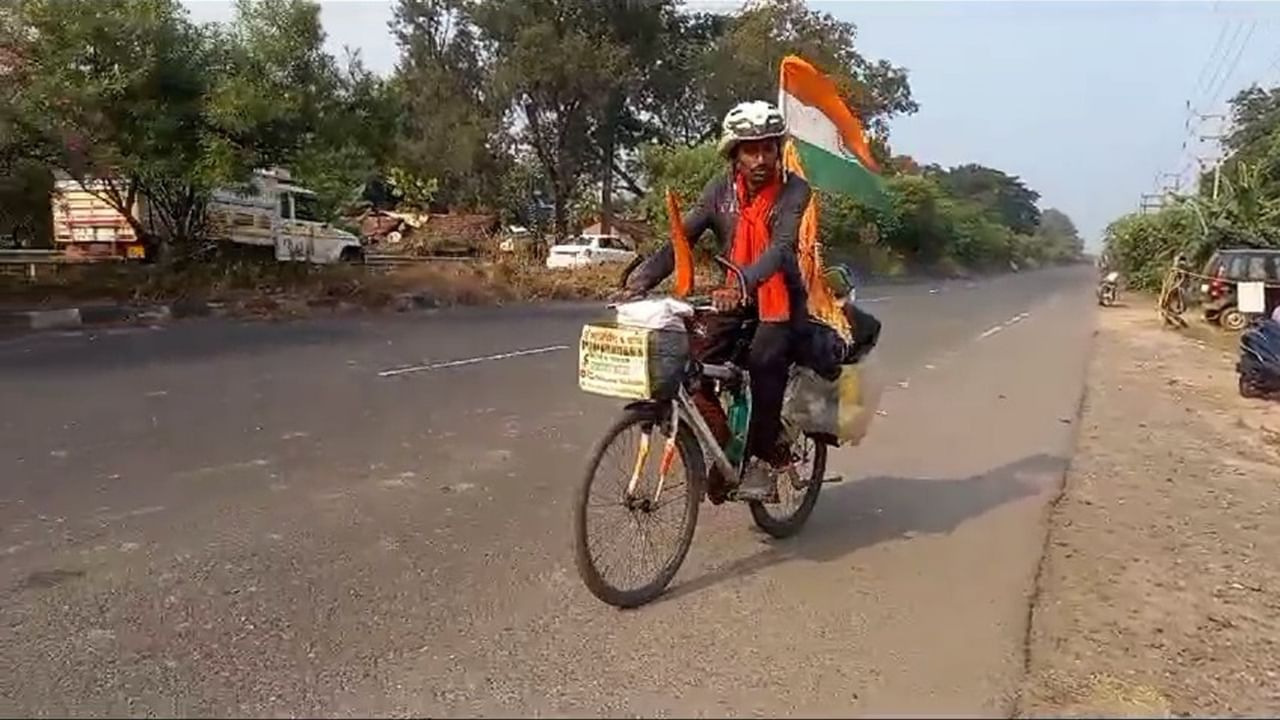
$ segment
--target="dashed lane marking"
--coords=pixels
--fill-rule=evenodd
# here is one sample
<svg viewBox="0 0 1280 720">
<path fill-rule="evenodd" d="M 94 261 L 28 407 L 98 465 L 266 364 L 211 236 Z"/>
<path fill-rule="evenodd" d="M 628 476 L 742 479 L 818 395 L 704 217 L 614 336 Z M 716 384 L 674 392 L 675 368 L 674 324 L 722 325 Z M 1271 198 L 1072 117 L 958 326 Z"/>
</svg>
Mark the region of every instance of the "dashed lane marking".
<svg viewBox="0 0 1280 720">
<path fill-rule="evenodd" d="M 544 347 L 520 350 L 484 356 L 427 364 L 390 369 L 379 372 L 378 377 L 390 377 L 417 372 L 437 370 L 528 356 L 560 351 L 569 350 L 571 346 L 565 345 L 555 345 Z"/>
</svg>

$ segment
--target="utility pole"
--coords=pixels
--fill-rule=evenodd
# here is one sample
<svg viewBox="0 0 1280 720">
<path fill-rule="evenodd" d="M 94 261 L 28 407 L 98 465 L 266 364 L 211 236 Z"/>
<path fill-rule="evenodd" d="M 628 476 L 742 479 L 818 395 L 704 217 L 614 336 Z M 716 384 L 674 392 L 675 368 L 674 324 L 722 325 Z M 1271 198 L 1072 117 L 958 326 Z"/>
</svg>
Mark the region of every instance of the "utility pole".
<svg viewBox="0 0 1280 720">
<path fill-rule="evenodd" d="M 1216 201 L 1219 195 L 1221 174 L 1221 166 L 1222 160 L 1220 151 L 1218 156 L 1213 159 L 1214 166 L 1213 171 L 1212 199 Z M 1205 135 L 1197 134 L 1197 139 L 1202 142 L 1209 141 L 1220 143 L 1226 136 L 1225 132 L 1220 132 L 1217 134 Z M 1226 122 L 1228 117 L 1224 114 L 1206 114 L 1194 113 L 1192 114 L 1200 120 L 1217 119 Z M 1197 161 L 1201 161 L 1201 157 L 1197 157 Z"/>
<path fill-rule="evenodd" d="M 1157 193 L 1145 193 L 1140 196 L 1139 213 L 1145 215 L 1149 211 L 1162 209 L 1164 205 L 1164 198 L 1163 194 Z"/>
</svg>

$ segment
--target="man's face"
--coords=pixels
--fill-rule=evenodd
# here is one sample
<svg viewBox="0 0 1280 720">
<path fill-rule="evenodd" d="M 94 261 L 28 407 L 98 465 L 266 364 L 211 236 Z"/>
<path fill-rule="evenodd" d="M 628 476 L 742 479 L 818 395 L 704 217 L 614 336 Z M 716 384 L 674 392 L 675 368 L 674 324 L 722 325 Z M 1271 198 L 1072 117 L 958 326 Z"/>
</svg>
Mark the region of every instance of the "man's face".
<svg viewBox="0 0 1280 720">
<path fill-rule="evenodd" d="M 745 141 L 737 146 L 735 158 L 735 169 L 744 176 L 752 189 L 759 189 L 772 180 L 778 171 L 779 157 L 779 142 L 775 139 Z"/>
</svg>

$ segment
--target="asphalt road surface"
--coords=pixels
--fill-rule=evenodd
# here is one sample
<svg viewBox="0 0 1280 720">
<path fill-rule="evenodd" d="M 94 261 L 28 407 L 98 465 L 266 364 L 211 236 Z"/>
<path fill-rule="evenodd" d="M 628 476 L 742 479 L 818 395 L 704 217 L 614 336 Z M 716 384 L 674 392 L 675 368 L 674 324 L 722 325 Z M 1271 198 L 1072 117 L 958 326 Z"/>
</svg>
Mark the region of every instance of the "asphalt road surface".
<svg viewBox="0 0 1280 720">
<path fill-rule="evenodd" d="M 27 336 L 0 344 L 0 715 L 299 715 L 842 716 L 885 713 L 1007 714 L 1022 672 L 1025 630 L 1047 513 L 1069 456 L 1093 324 L 1092 271 L 1075 267 L 972 282 L 868 288 L 861 295 L 885 326 L 874 360 L 891 380 L 879 416 L 862 447 L 835 451 L 829 467 L 850 480 L 825 488 L 809 525 L 791 541 L 771 541 L 755 531 L 742 505 L 704 506 L 692 552 L 664 598 L 626 613 L 598 603 L 581 585 L 572 562 L 570 502 L 588 450 L 619 407 L 576 391 L 574 346 L 581 324 L 603 312 L 583 305 L 272 323 L 193 321 L 166 326 Z"/>
</svg>

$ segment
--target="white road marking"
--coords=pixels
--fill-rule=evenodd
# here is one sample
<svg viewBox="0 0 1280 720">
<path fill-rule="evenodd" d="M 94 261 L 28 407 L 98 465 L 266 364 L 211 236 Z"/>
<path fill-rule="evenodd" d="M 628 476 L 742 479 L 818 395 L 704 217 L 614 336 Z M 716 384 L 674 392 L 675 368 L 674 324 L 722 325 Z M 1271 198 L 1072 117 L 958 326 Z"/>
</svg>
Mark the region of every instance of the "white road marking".
<svg viewBox="0 0 1280 720">
<path fill-rule="evenodd" d="M 873 303 L 886 301 L 892 299 L 891 296 L 884 296 L 882 297 L 871 298 L 865 299 L 859 299 L 855 301 L 855 304 L 869 303 Z"/>
<path fill-rule="evenodd" d="M 569 345 L 556 345 L 539 348 L 528 349 L 471 358 L 385 370 L 378 373 L 378 377 L 390 377 L 415 372 L 437 370 L 525 356 L 542 354 L 570 349 Z"/>
<path fill-rule="evenodd" d="M 994 326 L 981 333 L 976 340 L 981 340 L 987 338 L 1000 332 L 1004 329 L 1008 328 L 1030 317 L 1030 313 L 1023 312 L 1005 321 L 999 325 Z"/>
</svg>

